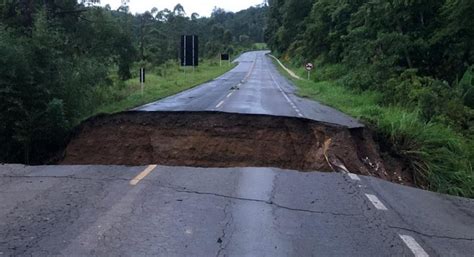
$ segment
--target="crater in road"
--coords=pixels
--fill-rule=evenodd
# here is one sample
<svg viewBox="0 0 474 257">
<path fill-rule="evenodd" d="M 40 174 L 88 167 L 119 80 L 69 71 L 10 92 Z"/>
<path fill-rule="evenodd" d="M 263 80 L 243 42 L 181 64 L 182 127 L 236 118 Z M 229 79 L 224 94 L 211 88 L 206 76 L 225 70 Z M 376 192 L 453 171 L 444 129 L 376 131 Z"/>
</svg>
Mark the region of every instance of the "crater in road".
<svg viewBox="0 0 474 257">
<path fill-rule="evenodd" d="M 362 128 L 354 129 L 300 118 L 209 112 L 124 112 L 112 115 L 101 115 L 87 120 L 76 129 L 63 154 L 62 164 L 140 165 L 157 164 L 164 165 L 206 167 L 273 167 L 305 171 L 338 171 L 346 169 L 352 172 L 386 178 L 387 174 L 375 143 L 369 133 Z"/>
</svg>

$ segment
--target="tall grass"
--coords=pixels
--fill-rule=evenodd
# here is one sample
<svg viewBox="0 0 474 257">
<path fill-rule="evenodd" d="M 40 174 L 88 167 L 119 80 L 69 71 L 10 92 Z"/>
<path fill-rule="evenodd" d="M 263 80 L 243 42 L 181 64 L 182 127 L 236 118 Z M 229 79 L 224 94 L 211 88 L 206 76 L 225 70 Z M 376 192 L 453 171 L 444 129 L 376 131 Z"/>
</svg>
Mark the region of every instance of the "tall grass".
<svg viewBox="0 0 474 257">
<path fill-rule="evenodd" d="M 142 96 L 141 89 L 138 77 L 133 78 L 125 82 L 120 82 L 115 78 L 111 78 L 115 81 L 112 86 L 106 88 L 102 87 L 97 90 L 96 95 L 101 103 L 94 113 L 112 113 L 131 109 L 135 107 L 161 99 L 198 85 L 215 78 L 230 70 L 235 65 L 225 65 L 219 66 L 218 62 L 209 60 L 203 60 L 200 64 L 194 71 L 189 67 L 184 69 L 179 67 L 177 63 L 167 63 L 159 67 L 154 68 L 147 71 L 146 80 Z"/>
<path fill-rule="evenodd" d="M 474 187 L 473 172 L 469 155 L 470 150 L 466 144 L 464 138 L 448 127 L 442 124 L 432 122 L 426 123 L 422 122 L 419 114 L 415 111 L 410 111 L 397 107 L 388 107 L 383 109 L 382 114 L 375 121 L 376 127 L 398 154 L 408 161 L 414 173 L 415 182 L 422 184 L 427 182 L 430 189 L 436 191 L 461 196 L 474 197 Z"/>
<path fill-rule="evenodd" d="M 424 122 L 417 109 L 408 109 L 398 106 L 388 106 L 383 104 L 384 100 L 380 93 L 372 91 L 357 92 L 345 87 L 339 79 L 344 73 L 340 67 L 334 65 L 313 73 L 315 81 L 301 80 L 292 80 L 298 87 L 299 96 L 314 99 L 340 110 L 363 121 L 374 128 L 386 145 L 390 147 L 392 152 L 408 164 L 412 172 L 415 183 L 419 186 L 438 192 L 467 197 L 474 198 L 474 173 L 472 165 L 473 145 L 471 140 L 453 130 L 445 124 L 434 122 Z M 305 71 L 299 68 L 299 75 L 304 76 Z M 281 72 L 291 79 L 284 71 L 280 68 Z"/>
</svg>

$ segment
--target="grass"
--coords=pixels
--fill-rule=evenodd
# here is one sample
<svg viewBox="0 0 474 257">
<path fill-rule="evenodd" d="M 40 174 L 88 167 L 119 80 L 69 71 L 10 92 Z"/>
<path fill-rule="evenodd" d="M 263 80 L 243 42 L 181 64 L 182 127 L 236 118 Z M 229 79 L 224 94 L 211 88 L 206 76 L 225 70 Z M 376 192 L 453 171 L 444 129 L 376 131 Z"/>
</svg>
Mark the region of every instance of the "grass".
<svg viewBox="0 0 474 257">
<path fill-rule="evenodd" d="M 98 93 L 104 103 L 97 108 L 94 114 L 103 113 L 113 113 L 131 109 L 148 103 L 153 102 L 196 86 L 219 76 L 230 70 L 235 65 L 223 65 L 220 67 L 218 62 L 213 62 L 209 60 L 203 60 L 200 64 L 194 71 L 190 67 L 186 68 L 186 72 L 175 63 L 168 63 L 157 68 L 147 71 L 146 80 L 143 95 L 141 93 L 141 89 L 139 81 L 137 77 L 131 79 L 123 83 L 117 82 L 111 87 L 102 90 Z"/>
<path fill-rule="evenodd" d="M 300 96 L 316 100 L 335 108 L 363 121 L 375 130 L 381 140 L 391 148 L 392 152 L 409 164 L 416 184 L 421 187 L 435 191 L 460 196 L 474 198 L 474 173 L 470 159 L 473 154 L 472 141 L 443 124 L 434 122 L 427 123 L 422 120 L 417 110 L 410 110 L 397 106 L 388 106 L 383 104 L 383 99 L 380 93 L 372 91 L 356 92 L 344 86 L 339 78 L 342 73 L 337 65 L 322 68 L 313 72 L 313 76 L 323 78 L 318 81 L 298 80 L 292 79 L 280 66 L 280 72 L 285 75 L 297 85 Z M 301 68 L 296 69 L 292 67 L 302 77 L 306 78 L 306 72 Z"/>
<path fill-rule="evenodd" d="M 264 50 L 268 49 L 268 47 L 266 43 L 254 43 L 253 48 L 253 49 L 258 50 Z"/>
</svg>

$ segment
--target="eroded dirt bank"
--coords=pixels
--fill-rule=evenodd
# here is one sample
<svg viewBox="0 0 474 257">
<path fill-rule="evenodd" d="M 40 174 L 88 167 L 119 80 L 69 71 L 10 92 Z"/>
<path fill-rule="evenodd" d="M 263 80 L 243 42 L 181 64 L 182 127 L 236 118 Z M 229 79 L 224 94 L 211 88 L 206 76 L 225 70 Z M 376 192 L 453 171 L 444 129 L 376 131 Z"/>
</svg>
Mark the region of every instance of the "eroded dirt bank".
<svg viewBox="0 0 474 257">
<path fill-rule="evenodd" d="M 387 173 L 377 147 L 370 134 L 362 129 L 349 129 L 344 127 L 298 118 L 206 112 L 126 112 L 118 114 L 98 116 L 88 120 L 78 127 L 64 153 L 64 159 L 59 163 L 64 164 L 142 165 L 154 164 L 205 167 L 274 167 L 304 171 L 338 171 L 346 169 L 354 173 L 376 176 L 389 180 L 396 180 L 397 174 Z"/>
</svg>

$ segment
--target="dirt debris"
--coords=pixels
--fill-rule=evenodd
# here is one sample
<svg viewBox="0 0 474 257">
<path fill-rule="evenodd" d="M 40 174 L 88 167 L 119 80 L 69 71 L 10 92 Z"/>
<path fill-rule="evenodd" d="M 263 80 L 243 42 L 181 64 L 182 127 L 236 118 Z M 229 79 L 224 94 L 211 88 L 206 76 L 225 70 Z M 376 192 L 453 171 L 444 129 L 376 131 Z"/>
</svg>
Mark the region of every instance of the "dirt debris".
<svg viewBox="0 0 474 257">
<path fill-rule="evenodd" d="M 212 167 L 273 167 L 303 171 L 348 171 L 359 174 L 374 176 L 393 181 L 399 177 L 395 174 L 391 176 L 386 170 L 377 146 L 372 137 L 364 128 L 351 129 L 341 126 L 305 119 L 263 115 L 255 115 L 209 112 L 136 112 L 132 111 L 109 115 L 100 115 L 86 121 L 76 128 L 59 164 L 104 165 L 144 165 L 153 164 L 177 166 Z"/>
</svg>

